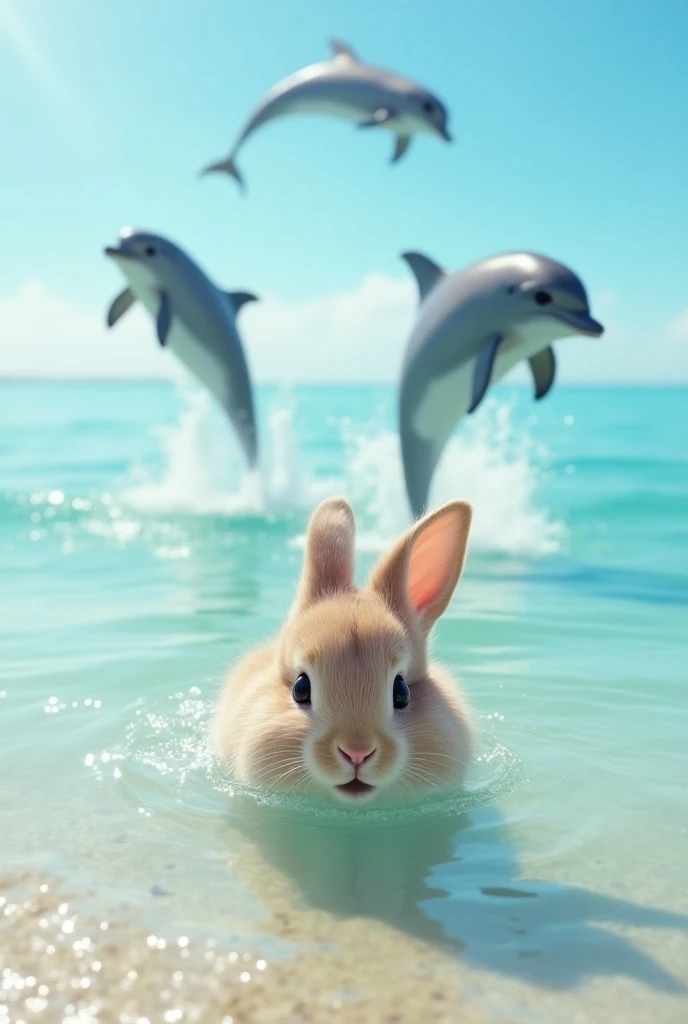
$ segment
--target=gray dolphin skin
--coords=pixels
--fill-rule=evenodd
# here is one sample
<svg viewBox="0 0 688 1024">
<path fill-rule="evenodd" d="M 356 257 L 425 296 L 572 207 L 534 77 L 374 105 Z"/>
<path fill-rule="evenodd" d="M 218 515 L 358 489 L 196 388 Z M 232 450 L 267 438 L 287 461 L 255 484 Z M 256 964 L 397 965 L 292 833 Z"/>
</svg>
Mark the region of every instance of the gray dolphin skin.
<svg viewBox="0 0 688 1024">
<path fill-rule="evenodd" d="M 154 319 L 159 344 L 171 350 L 215 397 L 229 418 L 239 438 L 249 467 L 253 468 L 257 465 L 258 449 L 253 397 L 248 366 L 235 323 L 236 315 L 245 303 L 258 300 L 256 296 L 247 292 L 224 292 L 217 288 L 193 260 L 173 242 L 154 233 L 126 228 L 121 231 L 118 246 L 105 248 L 104 253 L 114 260 L 129 284 L 111 303 L 107 316 L 107 325 L 111 328 L 138 299 Z"/>
<path fill-rule="evenodd" d="M 236 156 L 244 141 L 261 126 L 279 117 L 301 114 L 325 114 L 354 122 L 360 127 L 382 129 L 394 133 L 395 141 L 392 162 L 398 161 L 407 151 L 412 135 L 426 133 L 439 136 L 448 142 L 452 141 L 447 127 L 448 113 L 441 101 L 425 88 L 401 76 L 361 61 L 350 46 L 340 40 L 333 40 L 330 44 L 333 54 L 331 59 L 304 68 L 276 84 L 253 111 L 228 157 L 206 167 L 201 173 L 226 172 L 244 188 L 244 181 L 235 163 Z"/>
<path fill-rule="evenodd" d="M 585 287 L 573 271 L 547 257 L 527 252 L 507 252 L 476 262 L 460 272 L 448 273 L 422 253 L 402 253 L 414 274 L 420 292 L 420 308 L 404 357 L 399 400 L 399 427 L 407 495 L 415 518 L 421 516 L 425 508 L 434 471 L 446 444 L 460 417 L 477 409 L 490 385 L 502 377 L 517 363 L 527 359 L 533 376 L 536 400 L 544 397 L 555 383 L 555 359 L 552 342 L 574 333 L 599 337 L 605 328 L 591 316 Z"/>
</svg>

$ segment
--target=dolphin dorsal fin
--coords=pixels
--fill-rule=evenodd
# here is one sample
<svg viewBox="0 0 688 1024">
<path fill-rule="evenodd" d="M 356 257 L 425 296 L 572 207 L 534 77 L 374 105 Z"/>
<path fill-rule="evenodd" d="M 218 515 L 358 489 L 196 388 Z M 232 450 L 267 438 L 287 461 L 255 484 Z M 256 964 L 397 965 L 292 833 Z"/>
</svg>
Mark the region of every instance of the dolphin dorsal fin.
<svg viewBox="0 0 688 1024">
<path fill-rule="evenodd" d="M 233 308 L 236 315 L 245 304 L 249 302 L 259 301 L 257 296 L 255 294 L 248 292 L 232 292 L 226 291 L 225 294 L 229 300 Z"/>
<path fill-rule="evenodd" d="M 358 58 L 354 50 L 346 43 L 339 39 L 332 39 L 330 42 L 330 47 L 333 53 L 334 57 L 341 57 L 356 61 Z"/>
<path fill-rule="evenodd" d="M 414 252 L 406 252 L 401 255 L 408 264 L 416 279 L 421 302 L 446 273 L 443 269 L 430 259 L 422 254 Z"/>
</svg>

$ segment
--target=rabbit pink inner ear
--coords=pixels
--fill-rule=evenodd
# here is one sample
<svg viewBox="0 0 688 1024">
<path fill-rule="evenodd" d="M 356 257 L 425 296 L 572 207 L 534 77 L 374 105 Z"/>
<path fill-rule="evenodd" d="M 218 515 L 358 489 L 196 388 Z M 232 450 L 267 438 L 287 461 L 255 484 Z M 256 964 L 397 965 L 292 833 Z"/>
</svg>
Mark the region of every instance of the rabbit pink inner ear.
<svg viewBox="0 0 688 1024">
<path fill-rule="evenodd" d="M 463 569 L 471 518 L 470 506 L 458 502 L 432 517 L 426 525 L 421 527 L 411 544 L 406 581 L 407 594 L 410 605 L 423 621 L 430 625 L 443 613 L 450 601 Z"/>
</svg>

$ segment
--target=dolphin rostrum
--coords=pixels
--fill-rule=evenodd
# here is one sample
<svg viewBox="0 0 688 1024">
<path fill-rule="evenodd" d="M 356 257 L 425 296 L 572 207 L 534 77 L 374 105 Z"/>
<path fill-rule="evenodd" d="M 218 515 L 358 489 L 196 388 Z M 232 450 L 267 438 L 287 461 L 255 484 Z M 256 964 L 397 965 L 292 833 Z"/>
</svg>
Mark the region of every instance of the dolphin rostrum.
<svg viewBox="0 0 688 1024">
<path fill-rule="evenodd" d="M 404 357 L 399 399 L 400 435 L 407 494 L 414 516 L 420 517 L 426 505 L 433 472 L 458 419 L 478 408 L 490 384 L 504 376 L 516 363 L 527 359 L 533 376 L 536 400 L 545 397 L 555 381 L 555 358 L 551 342 L 574 333 L 599 337 L 605 328 L 590 315 L 587 293 L 580 279 L 567 267 L 546 257 L 526 252 L 502 253 L 472 264 L 460 272 L 448 273 L 423 254 L 409 252 L 402 254 L 415 276 L 420 294 L 420 308 Z"/>
<path fill-rule="evenodd" d="M 236 315 L 245 303 L 258 300 L 256 296 L 247 292 L 224 292 L 215 286 L 195 262 L 170 240 L 152 233 L 125 228 L 120 233 L 119 246 L 105 248 L 105 254 L 114 260 L 128 282 L 128 286 L 114 299 L 107 313 L 107 324 L 111 328 L 138 299 L 154 319 L 159 344 L 171 350 L 211 392 L 225 411 L 237 433 L 250 469 L 256 466 L 258 450 L 253 397 L 249 371 L 235 321 Z"/>
<path fill-rule="evenodd" d="M 327 114 L 357 123 L 361 127 L 376 127 L 392 132 L 396 136 L 392 162 L 399 160 L 408 149 L 412 134 L 428 133 L 438 135 L 449 142 L 451 138 L 447 128 L 448 113 L 441 101 L 425 88 L 404 77 L 361 61 L 349 45 L 334 39 L 330 44 L 333 54 L 331 59 L 306 67 L 274 85 L 252 113 L 228 157 L 205 168 L 202 173 L 220 171 L 230 174 L 243 188 L 244 182 L 235 162 L 236 155 L 245 140 L 261 126 L 278 117 L 299 114 Z"/>
</svg>

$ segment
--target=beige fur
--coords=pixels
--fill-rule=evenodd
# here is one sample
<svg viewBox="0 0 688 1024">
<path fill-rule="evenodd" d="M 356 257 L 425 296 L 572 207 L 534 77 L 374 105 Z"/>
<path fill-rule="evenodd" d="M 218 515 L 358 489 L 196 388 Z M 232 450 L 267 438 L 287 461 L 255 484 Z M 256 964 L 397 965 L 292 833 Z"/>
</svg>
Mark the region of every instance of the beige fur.
<svg viewBox="0 0 688 1024">
<path fill-rule="evenodd" d="M 472 514 L 470 505 L 460 500 L 448 503 L 418 521 L 376 565 L 366 586 L 359 590 L 353 584 L 355 523 L 353 513 L 346 500 L 332 497 L 317 507 L 309 523 L 303 572 L 296 599 L 281 634 L 272 643 L 246 656 L 233 671 L 222 692 L 213 726 L 214 748 L 240 782 L 250 785 L 327 794 L 347 801 L 410 797 L 460 783 L 471 758 L 472 728 L 469 711 L 457 683 L 447 671 L 427 661 L 427 638 L 436 620 L 445 610 L 462 573 Z M 312 704 L 300 706 L 292 697 L 292 685 L 302 671 L 311 679 Z M 393 709 L 392 684 L 398 672 L 410 687 L 411 698 L 407 708 Z M 375 750 L 357 770 L 339 748 Z M 356 793 L 338 789 L 356 776 L 371 789 Z"/>
</svg>

